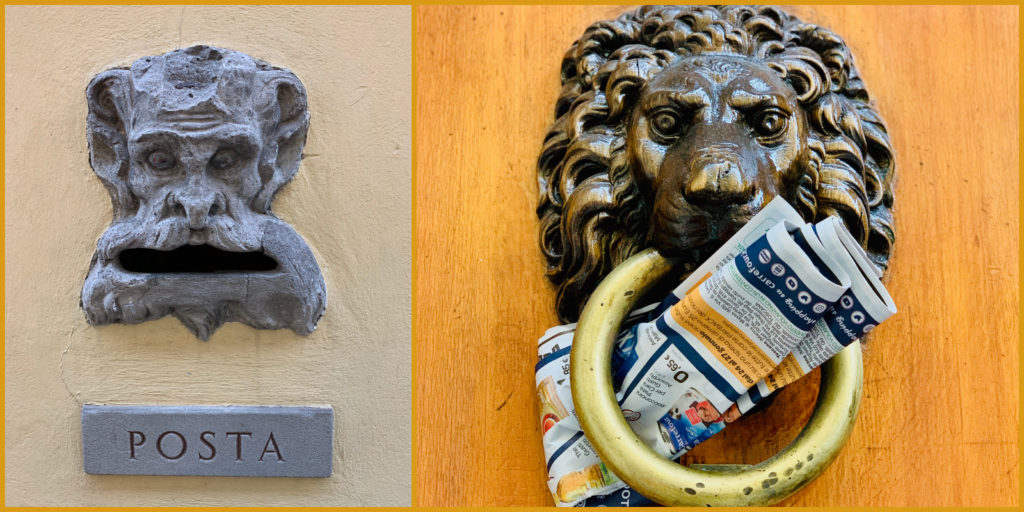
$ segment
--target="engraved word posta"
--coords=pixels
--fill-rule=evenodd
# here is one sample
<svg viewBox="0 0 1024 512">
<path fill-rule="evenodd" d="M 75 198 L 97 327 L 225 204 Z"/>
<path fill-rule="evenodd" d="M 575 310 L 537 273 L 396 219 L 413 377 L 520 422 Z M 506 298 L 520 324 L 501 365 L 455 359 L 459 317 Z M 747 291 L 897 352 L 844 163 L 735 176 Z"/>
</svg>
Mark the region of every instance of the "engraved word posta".
<svg viewBox="0 0 1024 512">
<path fill-rule="evenodd" d="M 240 462 L 248 461 L 264 462 L 265 457 L 270 457 L 266 460 L 285 462 L 284 458 L 272 431 L 262 443 L 263 448 L 258 453 L 253 450 L 252 442 L 253 433 L 240 431 L 223 432 L 218 439 L 218 433 L 211 431 L 202 431 L 191 445 L 184 434 L 178 431 L 170 430 L 159 433 L 154 441 L 143 432 L 131 430 L 128 432 L 128 458 L 132 460 L 157 456 L 166 460 L 178 460 L 188 455 L 203 461 L 210 461 L 216 459 L 219 453 Z"/>
</svg>

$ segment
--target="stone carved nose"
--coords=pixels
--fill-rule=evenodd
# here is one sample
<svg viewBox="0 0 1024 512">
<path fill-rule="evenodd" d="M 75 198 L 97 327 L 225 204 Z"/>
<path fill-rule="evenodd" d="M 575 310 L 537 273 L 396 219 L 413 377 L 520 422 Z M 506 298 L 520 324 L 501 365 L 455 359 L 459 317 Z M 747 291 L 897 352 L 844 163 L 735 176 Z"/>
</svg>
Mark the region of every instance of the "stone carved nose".
<svg viewBox="0 0 1024 512">
<path fill-rule="evenodd" d="M 226 205 L 223 194 L 197 183 L 193 182 L 182 189 L 174 192 L 169 196 L 170 203 L 175 212 L 186 217 L 191 229 L 197 230 L 206 228 L 211 217 L 224 214 Z"/>
<path fill-rule="evenodd" d="M 727 207 L 748 202 L 754 190 L 753 183 L 745 178 L 738 163 L 731 159 L 719 159 L 709 160 L 698 158 L 693 161 L 690 171 L 689 178 L 684 187 L 683 194 L 687 201 L 702 208 L 709 209 L 719 207 Z"/>
</svg>

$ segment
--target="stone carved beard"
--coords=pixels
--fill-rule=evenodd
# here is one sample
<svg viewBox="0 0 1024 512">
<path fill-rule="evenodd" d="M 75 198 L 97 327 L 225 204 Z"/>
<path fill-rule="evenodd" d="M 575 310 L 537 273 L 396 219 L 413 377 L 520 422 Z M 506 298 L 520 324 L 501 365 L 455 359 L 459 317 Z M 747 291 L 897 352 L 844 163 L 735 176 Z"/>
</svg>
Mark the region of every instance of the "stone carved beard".
<svg viewBox="0 0 1024 512">
<path fill-rule="evenodd" d="M 304 89 L 294 74 L 229 50 L 198 46 L 136 61 L 130 69 L 114 69 L 97 76 L 88 87 L 90 160 L 94 170 L 109 191 L 114 205 L 114 221 L 101 237 L 82 294 L 82 305 L 90 324 L 137 323 L 172 314 L 204 341 L 224 322 L 237 321 L 261 329 L 289 328 L 300 334 L 310 333 L 323 313 L 326 301 L 324 282 L 314 256 L 299 233 L 271 213 L 270 204 L 277 191 L 297 172 L 309 120 Z"/>
<path fill-rule="evenodd" d="M 139 248 L 169 251 L 188 245 L 208 245 L 225 251 L 242 252 L 260 251 L 262 244 L 262 224 L 272 219 L 272 216 L 256 214 L 245 208 L 238 208 L 237 199 L 227 198 L 222 202 L 230 204 L 229 208 L 222 207 L 228 213 L 211 218 L 202 229 L 192 229 L 189 219 L 166 212 L 174 201 L 169 196 L 166 202 L 144 204 L 136 216 L 128 220 L 114 224 L 102 235 L 97 245 L 97 256 L 103 260 L 112 260 L 125 250 Z M 260 227 L 250 230 L 246 227 Z"/>
</svg>

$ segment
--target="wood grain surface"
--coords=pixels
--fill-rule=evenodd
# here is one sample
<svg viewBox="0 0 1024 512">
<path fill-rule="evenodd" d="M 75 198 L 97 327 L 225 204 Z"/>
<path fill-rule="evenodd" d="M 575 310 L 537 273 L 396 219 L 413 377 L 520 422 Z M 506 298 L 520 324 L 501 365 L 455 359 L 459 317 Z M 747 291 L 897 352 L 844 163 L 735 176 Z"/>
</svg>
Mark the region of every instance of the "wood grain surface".
<svg viewBox="0 0 1024 512">
<path fill-rule="evenodd" d="M 864 397 L 854 433 L 834 465 L 784 505 L 1018 505 L 1018 318 L 1019 314 L 1018 195 L 1018 7 L 797 7 L 789 11 L 839 32 L 851 46 L 862 75 L 887 123 L 897 155 L 896 216 L 897 245 L 887 285 L 901 312 L 877 329 L 866 348 Z M 421 506 L 549 505 L 533 374 L 536 338 L 555 322 L 552 287 L 546 282 L 537 238 L 535 162 L 553 114 L 561 55 L 591 22 L 617 16 L 624 8 L 612 6 L 417 6 L 417 153 L 415 201 L 416 328 L 414 501 Z M 766 413 L 750 415 L 690 454 L 689 462 L 758 463 L 792 440 L 809 414 L 817 385 L 816 375 L 787 388 Z"/>
</svg>

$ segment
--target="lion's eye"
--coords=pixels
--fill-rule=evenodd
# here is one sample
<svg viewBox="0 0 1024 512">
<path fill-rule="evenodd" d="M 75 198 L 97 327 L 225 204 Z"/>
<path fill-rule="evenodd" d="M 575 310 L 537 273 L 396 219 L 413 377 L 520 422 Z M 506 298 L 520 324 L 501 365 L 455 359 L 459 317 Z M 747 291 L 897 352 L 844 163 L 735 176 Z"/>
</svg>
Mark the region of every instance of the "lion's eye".
<svg viewBox="0 0 1024 512">
<path fill-rule="evenodd" d="M 152 168 L 160 170 L 167 170 L 174 166 L 175 160 L 171 154 L 162 150 L 154 150 L 147 155 L 146 160 L 147 162 Z"/>
<path fill-rule="evenodd" d="M 785 113 L 776 109 L 771 109 L 760 112 L 754 119 L 753 127 L 758 134 L 763 137 L 771 137 L 779 135 L 786 129 L 787 123 L 787 117 Z"/>
<path fill-rule="evenodd" d="M 678 136 L 683 124 L 680 115 L 673 110 L 663 109 L 654 113 L 650 118 L 651 125 L 655 133 L 660 136 L 666 138 L 673 138 Z"/>
<path fill-rule="evenodd" d="M 223 149 L 216 152 L 210 160 L 210 164 L 214 169 L 223 170 L 233 167 L 238 160 L 238 155 L 234 150 L 228 149 Z"/>
</svg>

